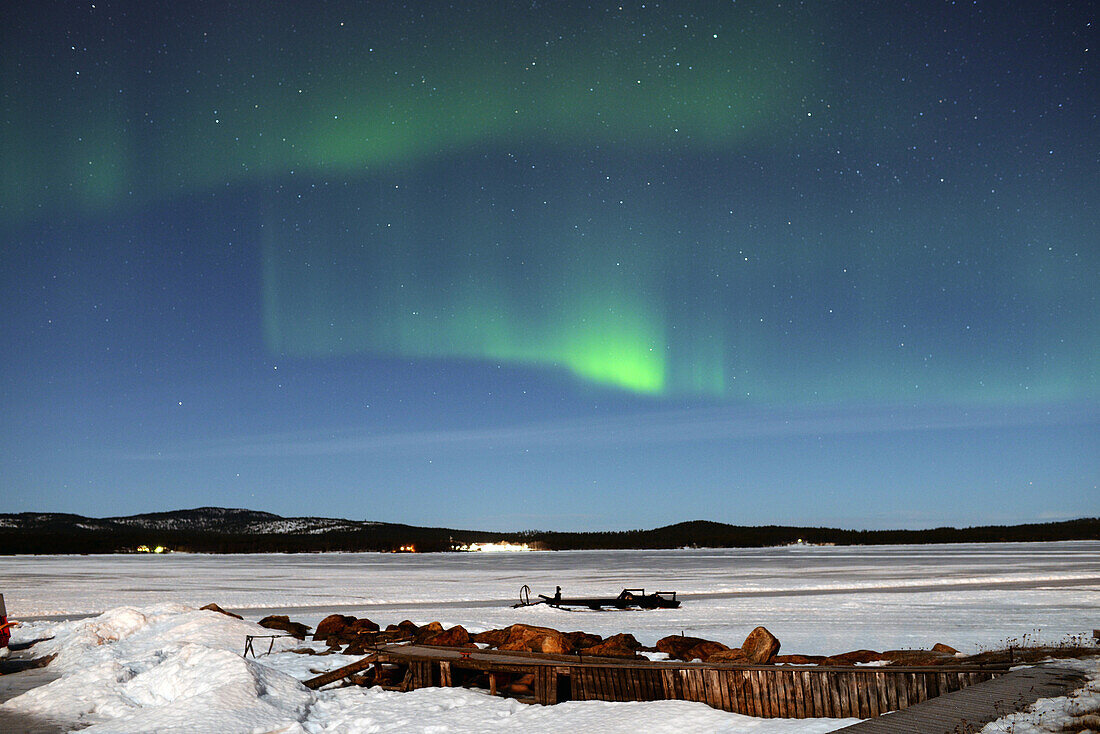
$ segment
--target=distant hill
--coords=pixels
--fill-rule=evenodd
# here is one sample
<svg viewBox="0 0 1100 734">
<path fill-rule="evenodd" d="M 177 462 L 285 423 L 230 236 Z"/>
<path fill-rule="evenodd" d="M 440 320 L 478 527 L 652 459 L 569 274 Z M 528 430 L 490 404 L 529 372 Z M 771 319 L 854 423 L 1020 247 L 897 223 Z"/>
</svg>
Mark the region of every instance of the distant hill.
<svg viewBox="0 0 1100 734">
<path fill-rule="evenodd" d="M 420 527 L 400 524 L 317 517 L 286 517 L 252 510 L 208 507 L 123 517 L 93 518 L 61 513 L 0 514 L 0 554 L 134 553 L 137 548 L 162 546 L 173 551 L 215 553 L 366 551 L 395 551 L 411 547 L 420 552 L 449 551 L 466 544 L 503 542 L 524 543 L 547 550 L 590 549 L 661 549 L 687 547 L 760 547 L 797 543 L 852 545 L 913 544 L 970 542 L 1042 541 L 1100 539 L 1100 517 L 1049 523 L 921 530 L 880 530 L 870 531 L 788 526 L 737 526 L 707 521 L 684 522 L 649 530 L 602 532 L 575 532 L 529 531 L 511 533 Z"/>
</svg>

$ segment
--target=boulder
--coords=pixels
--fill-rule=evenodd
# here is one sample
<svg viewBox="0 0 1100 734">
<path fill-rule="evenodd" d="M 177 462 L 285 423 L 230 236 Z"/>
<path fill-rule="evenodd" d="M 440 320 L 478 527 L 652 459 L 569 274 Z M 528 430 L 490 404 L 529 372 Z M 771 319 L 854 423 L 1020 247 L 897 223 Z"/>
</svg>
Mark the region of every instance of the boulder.
<svg viewBox="0 0 1100 734">
<path fill-rule="evenodd" d="M 885 659 L 881 653 L 871 650 L 862 649 L 831 656 L 832 659 L 843 665 L 853 665 L 858 663 L 862 664 L 879 661 Z"/>
<path fill-rule="evenodd" d="M 942 643 L 937 643 L 931 648 L 933 652 L 948 654 L 953 655 L 957 655 L 959 651 L 952 647 Z"/>
<path fill-rule="evenodd" d="M 342 635 L 349 625 L 356 621 L 354 617 L 346 615 L 332 614 L 323 619 L 317 626 L 313 636 L 315 640 L 325 640 L 331 637 L 337 637 Z"/>
<path fill-rule="evenodd" d="M 213 611 L 237 619 L 243 619 L 242 616 L 232 613 L 226 611 L 216 604 L 215 603 L 211 603 L 199 608 L 199 609 Z"/>
<path fill-rule="evenodd" d="M 825 661 L 829 659 L 824 656 L 794 654 L 788 655 L 777 655 L 772 659 L 772 663 L 777 664 L 800 665 L 820 665 L 825 663 Z"/>
<path fill-rule="evenodd" d="M 556 630 L 549 628 L 520 624 L 515 624 L 507 628 L 508 636 L 505 642 L 498 647 L 502 650 L 510 650 L 556 654 L 567 654 L 570 650 L 570 646 L 563 634 Z"/>
<path fill-rule="evenodd" d="M 509 635 L 508 629 L 492 629 L 471 635 L 472 642 L 485 644 L 491 647 L 498 647 L 506 642 Z"/>
<path fill-rule="evenodd" d="M 433 621 L 427 625 L 422 627 L 416 632 L 414 640 L 418 644 L 424 643 L 422 642 L 445 631 L 441 623 L 437 621 Z"/>
<path fill-rule="evenodd" d="M 917 666 L 936 665 L 954 661 L 954 655 L 923 650 L 889 650 L 882 653 L 883 658 L 889 661 L 888 665 L 909 666 Z"/>
<path fill-rule="evenodd" d="M 378 632 L 380 629 L 379 625 L 372 621 L 366 618 L 356 619 L 353 618 L 353 621 L 347 626 L 358 635 L 364 632 Z"/>
<path fill-rule="evenodd" d="M 747 663 L 748 661 L 743 650 L 739 648 L 734 648 L 712 653 L 707 657 L 707 662 L 714 663 Z"/>
<path fill-rule="evenodd" d="M 688 661 L 696 659 L 706 661 L 715 653 L 729 650 L 729 647 L 721 643 L 701 638 L 679 635 L 672 635 L 661 639 L 656 644 L 656 650 L 668 654 L 670 658 Z"/>
<path fill-rule="evenodd" d="M 642 647 L 631 634 L 626 633 L 612 636 L 597 644 L 580 650 L 581 654 L 593 656 L 616 657 L 626 657 L 633 658 L 637 657 L 637 651 Z"/>
<path fill-rule="evenodd" d="M 579 650 L 600 644 L 603 640 L 602 636 L 595 634 L 587 633 L 580 631 L 562 633 L 572 650 Z"/>
<path fill-rule="evenodd" d="M 300 640 L 304 640 L 309 633 L 310 627 L 300 623 L 290 621 L 288 617 L 284 615 L 271 615 L 260 620 L 258 624 L 263 627 L 276 630 L 283 631 Z"/>
<path fill-rule="evenodd" d="M 741 648 L 748 660 L 755 664 L 764 664 L 769 662 L 778 652 L 780 648 L 780 641 L 763 626 L 759 626 L 750 632 Z"/>
<path fill-rule="evenodd" d="M 460 625 L 455 626 L 438 634 L 429 637 L 423 640 L 422 644 L 437 646 L 454 647 L 464 647 L 472 645 L 470 636 L 465 628 Z"/>
</svg>

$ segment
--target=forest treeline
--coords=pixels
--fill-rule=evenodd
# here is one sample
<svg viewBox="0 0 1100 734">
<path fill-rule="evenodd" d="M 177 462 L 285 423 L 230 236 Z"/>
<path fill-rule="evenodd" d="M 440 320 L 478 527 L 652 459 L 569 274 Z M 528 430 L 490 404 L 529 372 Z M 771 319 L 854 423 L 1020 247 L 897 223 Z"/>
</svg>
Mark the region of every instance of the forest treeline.
<svg viewBox="0 0 1100 734">
<path fill-rule="evenodd" d="M 216 553 L 391 552 L 410 549 L 419 552 L 447 552 L 475 543 L 521 542 L 542 550 L 641 549 L 763 547 L 802 543 L 848 545 L 866 545 L 1083 540 L 1100 540 L 1100 517 L 1057 522 L 958 528 L 949 527 L 915 530 L 853 530 L 821 527 L 763 526 L 738 526 L 708 521 L 690 521 L 648 530 L 589 532 L 565 532 L 547 531 L 499 532 L 420 527 L 400 524 L 345 522 L 348 527 L 326 530 L 271 532 L 251 532 L 242 523 L 190 522 L 191 511 L 180 511 L 178 521 L 167 527 L 146 527 L 128 518 L 96 519 L 73 515 L 28 513 L 0 515 L 0 554 L 103 554 L 135 552 L 140 546 L 151 549 L 159 546 L 175 552 Z M 172 518 L 176 513 L 159 513 L 158 518 Z"/>
</svg>

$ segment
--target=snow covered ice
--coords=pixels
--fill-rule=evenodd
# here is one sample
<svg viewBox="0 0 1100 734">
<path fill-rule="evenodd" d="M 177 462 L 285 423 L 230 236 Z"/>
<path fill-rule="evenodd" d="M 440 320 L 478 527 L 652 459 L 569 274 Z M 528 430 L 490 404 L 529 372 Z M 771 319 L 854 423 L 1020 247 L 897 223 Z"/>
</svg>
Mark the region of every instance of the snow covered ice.
<svg viewBox="0 0 1100 734">
<path fill-rule="evenodd" d="M 297 682 L 356 660 L 357 656 L 311 656 L 287 651 L 303 643 L 278 638 L 272 655 L 242 658 L 245 635 L 271 633 L 257 624 L 194 608 L 212 601 L 254 620 L 276 610 L 311 625 L 335 611 L 369 617 L 383 625 L 405 620 L 462 624 L 473 632 L 520 622 L 606 634 L 631 632 L 645 645 L 680 631 L 737 645 L 757 623 L 769 627 L 783 642 L 783 652 L 832 653 L 859 648 L 927 647 L 942 641 L 968 653 L 1025 636 L 1050 642 L 1091 629 L 1100 599 L 1100 543 L 748 549 L 671 551 L 416 555 L 346 554 L 209 556 L 205 555 L 0 558 L 9 613 L 16 618 L 97 613 L 90 618 L 32 621 L 17 629 L 16 641 L 53 636 L 35 647 L 36 654 L 58 654 L 50 667 L 62 677 L 3 705 L 11 710 L 52 718 L 95 732 L 477 732 L 535 728 L 546 731 L 828 732 L 852 720 L 761 720 L 680 701 L 637 703 L 569 702 L 550 707 L 532 706 L 466 689 L 424 689 L 404 694 L 355 687 L 308 691 Z M 685 602 L 681 609 L 640 612 L 569 612 L 541 606 L 515 610 L 509 606 L 524 582 L 536 593 L 558 585 L 575 594 L 615 592 L 625 586 L 678 591 Z"/>
</svg>

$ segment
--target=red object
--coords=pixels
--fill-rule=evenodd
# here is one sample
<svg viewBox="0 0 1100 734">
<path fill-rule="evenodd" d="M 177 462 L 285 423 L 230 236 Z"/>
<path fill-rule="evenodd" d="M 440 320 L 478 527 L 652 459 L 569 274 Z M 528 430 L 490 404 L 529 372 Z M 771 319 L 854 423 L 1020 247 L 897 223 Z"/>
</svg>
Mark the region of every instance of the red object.
<svg viewBox="0 0 1100 734">
<path fill-rule="evenodd" d="M 10 628 L 12 624 L 8 622 L 4 600 L 2 592 L 0 595 L 0 648 L 7 647 L 10 639 Z"/>
</svg>

